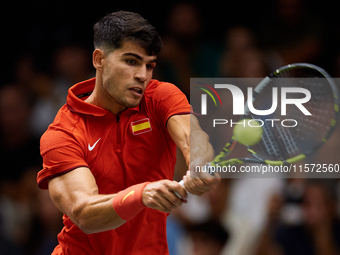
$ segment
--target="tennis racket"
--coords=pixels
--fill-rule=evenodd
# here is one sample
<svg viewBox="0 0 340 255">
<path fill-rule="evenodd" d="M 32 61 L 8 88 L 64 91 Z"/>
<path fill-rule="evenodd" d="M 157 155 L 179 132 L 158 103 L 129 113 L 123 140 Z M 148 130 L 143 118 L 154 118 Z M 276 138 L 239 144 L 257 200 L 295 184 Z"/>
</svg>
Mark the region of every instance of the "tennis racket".
<svg viewBox="0 0 340 255">
<path fill-rule="evenodd" d="M 313 154 L 328 140 L 335 128 L 339 116 L 338 105 L 338 91 L 335 82 L 326 71 L 319 67 L 311 64 L 299 63 L 283 66 L 263 79 L 254 89 L 252 100 L 252 104 L 256 110 L 266 110 L 271 106 L 272 100 L 273 87 L 277 87 L 279 92 L 283 88 L 305 88 L 310 92 L 311 96 L 310 100 L 302 105 L 312 115 L 305 115 L 298 107 L 292 106 L 288 106 L 286 110 L 286 115 L 281 116 L 281 104 L 277 104 L 277 110 L 266 116 L 253 114 L 248 107 L 248 100 L 245 105 L 245 113 L 240 119 L 248 119 L 257 120 L 262 123 L 263 134 L 260 141 L 254 145 L 250 146 L 244 145 L 249 153 L 251 157 L 226 159 L 237 143 L 234 135 L 217 156 L 209 163 L 205 166 L 225 166 L 237 164 L 252 163 L 264 164 L 277 166 L 287 164 L 293 164 Z M 282 120 L 293 119 L 298 123 L 295 127 L 284 127 L 280 124 L 273 124 L 265 119 L 275 119 L 276 123 L 280 123 Z M 301 98 L 301 93 L 289 93 L 290 98 Z M 179 184 L 184 185 L 183 179 Z M 215 175 L 212 171 L 211 175 Z"/>
</svg>

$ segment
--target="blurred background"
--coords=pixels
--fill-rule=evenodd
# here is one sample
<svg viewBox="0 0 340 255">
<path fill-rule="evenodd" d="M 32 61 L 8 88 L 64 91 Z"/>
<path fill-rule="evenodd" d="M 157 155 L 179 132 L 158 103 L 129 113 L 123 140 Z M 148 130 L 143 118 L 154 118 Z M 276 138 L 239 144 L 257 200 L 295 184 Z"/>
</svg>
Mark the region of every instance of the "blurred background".
<svg viewBox="0 0 340 255">
<path fill-rule="evenodd" d="M 35 178 L 42 164 L 39 152 L 39 138 L 53 120 L 58 110 L 66 101 L 67 89 L 75 83 L 93 77 L 95 73 L 91 63 L 92 45 L 92 25 L 105 14 L 119 10 L 135 11 L 139 13 L 154 25 L 162 37 L 165 47 L 159 58 L 154 77 L 158 79 L 174 83 L 189 97 L 190 77 L 263 77 L 280 66 L 296 62 L 306 62 L 316 64 L 327 70 L 333 77 L 340 77 L 340 21 L 336 2 L 329 0 L 260 0 L 221 1 L 211 0 L 207 2 L 127 0 L 123 1 L 37 0 L 0 1 L 0 75 L 0 248 L 0 254 L 26 255 L 41 255 L 50 254 L 57 243 L 56 237 L 62 227 L 61 213 L 53 206 L 47 191 L 38 190 Z M 202 197 L 189 197 L 189 203 L 170 215 L 168 225 L 168 236 L 170 255 L 331 255 L 340 254 L 339 196 L 340 187 L 337 179 L 257 179 L 224 179 L 216 190 Z M 332 138 L 313 160 L 317 162 L 339 164 L 339 148 L 337 144 L 340 138 L 339 126 Z"/>
</svg>

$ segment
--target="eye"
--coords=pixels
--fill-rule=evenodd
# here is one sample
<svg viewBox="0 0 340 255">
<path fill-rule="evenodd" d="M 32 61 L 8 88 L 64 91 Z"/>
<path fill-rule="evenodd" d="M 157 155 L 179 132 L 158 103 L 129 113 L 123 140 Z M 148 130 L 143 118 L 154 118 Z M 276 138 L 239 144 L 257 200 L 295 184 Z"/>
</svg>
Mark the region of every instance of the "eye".
<svg viewBox="0 0 340 255">
<path fill-rule="evenodd" d="M 133 59 L 128 59 L 124 61 L 129 65 L 135 65 L 136 63 L 137 62 Z"/>
<path fill-rule="evenodd" d="M 146 67 L 148 70 L 153 70 L 155 67 L 155 65 L 151 64 L 147 64 Z"/>
</svg>

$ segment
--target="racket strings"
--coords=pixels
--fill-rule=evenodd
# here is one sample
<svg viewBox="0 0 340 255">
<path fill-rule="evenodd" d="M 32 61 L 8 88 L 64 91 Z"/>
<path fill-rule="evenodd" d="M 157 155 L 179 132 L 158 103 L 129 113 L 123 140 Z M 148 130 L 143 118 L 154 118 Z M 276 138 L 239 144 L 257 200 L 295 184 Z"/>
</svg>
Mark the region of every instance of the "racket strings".
<svg viewBox="0 0 340 255">
<path fill-rule="evenodd" d="M 264 147 L 264 151 L 265 151 L 271 156 L 275 156 L 276 158 L 280 158 L 282 154 L 281 153 L 279 149 L 278 143 L 277 143 L 275 138 L 273 134 L 266 124 L 263 127 L 262 144 Z"/>
<path fill-rule="evenodd" d="M 291 133 L 290 129 L 284 128 L 280 125 L 277 126 L 277 127 L 280 134 L 281 134 L 281 138 L 283 142 L 285 149 L 288 153 L 290 156 L 299 152 L 299 149 L 293 135 Z"/>
<path fill-rule="evenodd" d="M 288 158 L 298 153 L 299 152 L 299 148 L 296 141 L 291 133 L 288 129 L 286 130 L 281 126 L 271 127 L 268 125 L 264 125 L 263 128 L 262 147 L 263 145 L 262 151 L 265 151 L 269 155 L 274 158 L 279 160 L 283 160 Z"/>
<path fill-rule="evenodd" d="M 275 160 L 283 160 L 291 158 L 300 154 L 310 154 L 319 146 L 331 131 L 331 124 L 335 117 L 334 108 L 334 96 L 332 87 L 322 73 L 310 68 L 293 68 L 285 71 L 274 73 L 275 76 L 280 78 L 272 78 L 270 84 L 269 82 L 255 98 L 253 104 L 256 109 L 263 110 L 269 109 L 273 103 L 273 87 L 278 87 L 278 101 L 281 97 L 281 88 L 288 87 L 294 87 L 305 88 L 310 92 L 311 96 L 310 100 L 302 105 L 312 115 L 306 115 L 295 105 L 286 105 L 286 115 L 282 115 L 282 108 L 280 103 L 278 103 L 276 111 L 269 115 L 264 116 L 258 115 L 252 115 L 252 119 L 261 119 L 264 124 L 262 141 L 251 148 L 263 158 Z M 286 98 L 293 99 L 305 98 L 303 93 L 288 93 Z M 284 122 L 291 124 L 297 123 L 296 127 L 289 128 L 281 124 L 288 119 L 296 122 Z M 275 123 L 266 121 L 266 119 L 276 119 Z"/>
</svg>

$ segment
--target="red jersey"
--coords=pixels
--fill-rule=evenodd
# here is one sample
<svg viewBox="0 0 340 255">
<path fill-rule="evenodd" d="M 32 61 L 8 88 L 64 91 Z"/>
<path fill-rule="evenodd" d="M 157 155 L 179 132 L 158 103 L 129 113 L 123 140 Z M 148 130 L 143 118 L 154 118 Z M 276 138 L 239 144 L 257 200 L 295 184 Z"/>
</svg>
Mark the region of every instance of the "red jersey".
<svg viewBox="0 0 340 255">
<path fill-rule="evenodd" d="M 114 194 L 135 184 L 166 179 L 172 180 L 176 158 L 176 146 L 166 129 L 167 120 L 173 115 L 190 113 L 190 106 L 184 94 L 173 84 L 151 80 L 139 105 L 134 108 L 129 108 L 119 114 L 115 114 L 84 101 L 94 89 L 95 79 L 91 79 L 77 84 L 70 88 L 68 93 L 67 102 L 59 111 L 54 121 L 41 138 L 41 154 L 43 158 L 43 169 L 38 173 L 37 180 L 40 188 L 47 189 L 49 179 L 66 173 L 80 167 L 89 167 L 96 181 L 100 194 Z M 52 254 L 96 254 L 105 255 L 112 254 L 116 255 L 137 254 L 168 254 L 168 250 L 166 238 L 166 222 L 167 214 L 150 208 L 146 208 L 134 218 L 116 229 L 88 235 L 81 230 L 71 221 L 67 215 L 63 215 L 64 227 L 58 237 L 59 244 Z"/>
</svg>

